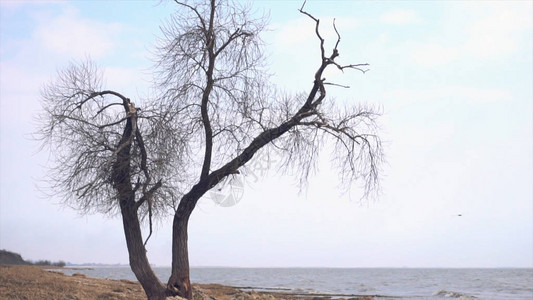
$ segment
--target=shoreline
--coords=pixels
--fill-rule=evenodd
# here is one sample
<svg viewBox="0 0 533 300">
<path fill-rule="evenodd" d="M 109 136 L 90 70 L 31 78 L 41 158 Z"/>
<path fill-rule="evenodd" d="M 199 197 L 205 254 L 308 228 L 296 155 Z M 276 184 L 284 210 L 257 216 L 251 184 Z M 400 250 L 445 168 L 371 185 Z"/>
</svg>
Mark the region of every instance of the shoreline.
<svg viewBox="0 0 533 300">
<path fill-rule="evenodd" d="M 94 300 L 99 299 L 117 300 L 128 299 L 137 300 L 146 299 L 143 289 L 137 281 L 92 278 L 80 273 L 75 273 L 70 276 L 60 272 L 65 268 L 44 266 L 6 265 L 0 265 L 0 299 L 80 299 Z M 199 284 L 193 283 L 194 300 L 228 300 L 232 299 L 249 300 L 305 299 L 312 300 L 326 299 L 367 300 L 374 299 L 374 296 L 345 295 L 341 294 L 307 294 L 273 291 L 250 287 L 234 287 L 217 284 Z"/>
</svg>

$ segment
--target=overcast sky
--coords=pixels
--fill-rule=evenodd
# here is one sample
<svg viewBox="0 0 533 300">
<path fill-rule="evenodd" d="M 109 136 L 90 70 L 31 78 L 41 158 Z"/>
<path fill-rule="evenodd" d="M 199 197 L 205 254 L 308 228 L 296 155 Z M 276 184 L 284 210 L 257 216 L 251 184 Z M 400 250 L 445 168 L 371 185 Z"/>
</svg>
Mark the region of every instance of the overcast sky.
<svg viewBox="0 0 533 300">
<path fill-rule="evenodd" d="M 438 1 L 388 2 L 362 1 L 308 1 L 307 11 L 322 19 L 326 37 L 331 37 L 331 23 L 334 16 L 342 37 L 339 60 L 344 63 L 370 63 L 370 72 L 327 73 L 328 81 L 352 86 L 350 90 L 330 87 L 329 94 L 340 102 L 366 103 L 382 107 L 384 113 L 380 120 L 387 162 L 383 169 L 381 197 L 361 203 L 356 189 L 350 197 L 338 193 L 335 171 L 329 168 L 327 154 L 321 159 L 320 170 L 311 180 L 307 190 L 300 194 L 293 178 L 272 172 L 258 180 L 249 175 L 244 190 L 226 189 L 240 201 L 232 207 L 219 207 L 208 197 L 200 201 L 189 226 L 191 265 L 198 266 L 289 267 L 293 266 L 346 267 L 533 267 L 533 92 L 532 1 Z M 94 215 L 82 216 L 72 209 L 59 206 L 56 199 L 46 197 L 38 190 L 48 156 L 31 137 L 40 108 L 39 89 L 72 60 L 92 57 L 105 71 L 107 86 L 134 99 L 147 94 L 151 63 L 150 55 L 161 24 L 175 8 L 174 4 L 139 1 L 114 1 L 35 2 L 1 1 L 0 6 L 0 169 L 0 248 L 21 253 L 25 259 L 47 259 L 74 262 L 128 263 L 128 258 L 120 220 Z M 297 11 L 302 1 L 258 1 L 253 4 L 258 13 L 270 12 L 270 31 L 264 34 L 275 83 L 289 92 L 309 91 L 319 61 L 317 43 L 312 22 Z M 158 265 L 171 265 L 171 221 L 163 219 L 148 246 L 149 260 Z"/>
</svg>

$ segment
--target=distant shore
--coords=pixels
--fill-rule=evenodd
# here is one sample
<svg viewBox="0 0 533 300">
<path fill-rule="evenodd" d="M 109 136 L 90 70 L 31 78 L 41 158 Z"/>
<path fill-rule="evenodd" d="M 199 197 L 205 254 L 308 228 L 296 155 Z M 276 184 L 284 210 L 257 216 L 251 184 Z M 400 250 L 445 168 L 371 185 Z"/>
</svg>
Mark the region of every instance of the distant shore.
<svg viewBox="0 0 533 300">
<path fill-rule="evenodd" d="M 93 300 L 101 299 L 116 300 L 129 299 L 134 300 L 147 299 L 139 282 L 127 280 L 116 280 L 89 278 L 77 272 L 71 276 L 66 275 L 60 272 L 60 267 L 56 272 L 53 267 L 0 265 L 0 299 L 66 299 Z M 194 300 L 227 300 L 234 299 L 249 300 L 254 299 L 258 300 L 295 299 L 332 299 L 326 295 L 298 295 L 287 293 L 250 291 L 214 284 L 193 284 Z M 338 299 L 361 300 L 374 299 L 371 297 L 356 297 L 344 298 L 334 297 Z"/>
</svg>

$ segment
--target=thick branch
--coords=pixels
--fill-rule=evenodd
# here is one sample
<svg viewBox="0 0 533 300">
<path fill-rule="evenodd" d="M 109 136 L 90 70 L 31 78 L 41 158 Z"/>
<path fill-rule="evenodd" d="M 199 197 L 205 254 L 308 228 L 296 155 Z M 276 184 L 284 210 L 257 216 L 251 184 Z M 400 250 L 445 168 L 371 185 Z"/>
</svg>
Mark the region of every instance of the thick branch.
<svg viewBox="0 0 533 300">
<path fill-rule="evenodd" d="M 236 157 L 220 168 L 214 171 L 195 185 L 193 187 L 181 200 L 176 213 L 188 217 L 193 210 L 197 202 L 206 192 L 225 178 L 226 176 L 237 173 L 239 168 L 251 160 L 257 151 L 263 147 L 281 136 L 295 126 L 296 126 L 303 116 L 298 114 L 289 120 L 274 128 L 268 129 L 260 134 Z"/>
<path fill-rule="evenodd" d="M 120 98 L 123 102 L 123 104 L 130 100 L 128 98 L 117 92 L 110 90 L 104 90 L 106 91 L 95 92 L 91 93 L 88 98 L 86 98 L 84 102 L 85 102 L 96 97 L 100 96 L 109 95 L 107 94 L 113 95 Z M 81 104 L 83 104 L 82 102 L 80 105 L 81 108 Z"/>
</svg>

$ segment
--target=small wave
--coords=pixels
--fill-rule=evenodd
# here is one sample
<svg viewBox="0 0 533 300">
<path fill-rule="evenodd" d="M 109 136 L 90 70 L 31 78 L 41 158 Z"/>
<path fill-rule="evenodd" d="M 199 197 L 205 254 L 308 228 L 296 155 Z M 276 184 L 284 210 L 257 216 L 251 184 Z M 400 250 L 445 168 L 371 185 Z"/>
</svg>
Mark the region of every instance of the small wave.
<svg viewBox="0 0 533 300">
<path fill-rule="evenodd" d="M 285 287 L 263 287 L 245 286 L 229 286 L 237 289 L 246 290 L 265 291 L 292 291 L 293 289 Z"/>
<path fill-rule="evenodd" d="M 440 290 L 434 293 L 433 292 L 433 296 L 440 296 L 448 298 L 457 298 L 461 300 L 469 300 L 478 299 L 477 297 L 470 295 L 462 293 L 451 291 L 444 290 Z"/>
</svg>

